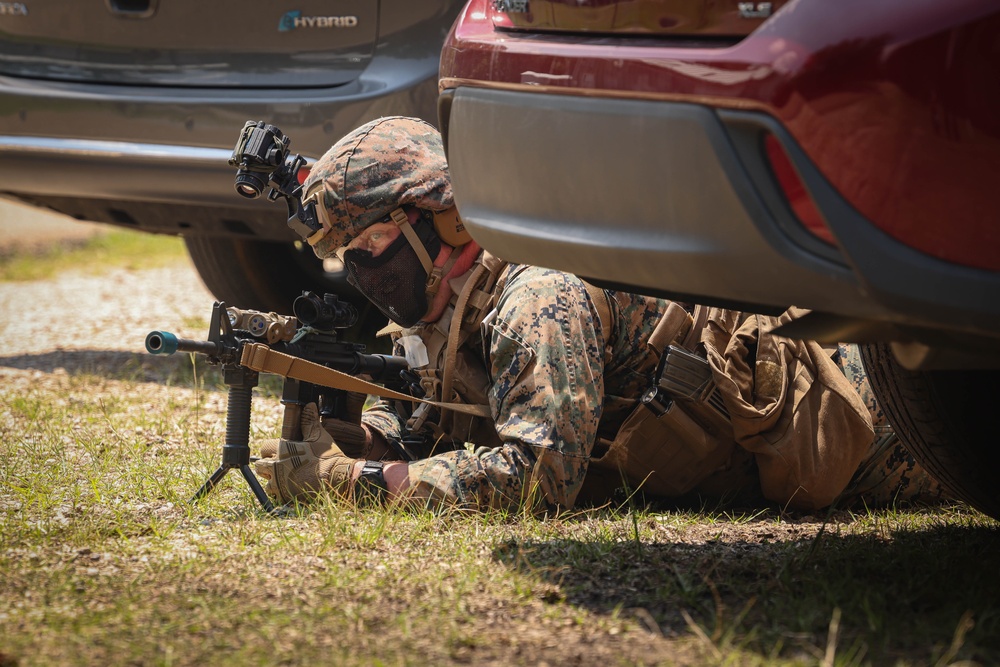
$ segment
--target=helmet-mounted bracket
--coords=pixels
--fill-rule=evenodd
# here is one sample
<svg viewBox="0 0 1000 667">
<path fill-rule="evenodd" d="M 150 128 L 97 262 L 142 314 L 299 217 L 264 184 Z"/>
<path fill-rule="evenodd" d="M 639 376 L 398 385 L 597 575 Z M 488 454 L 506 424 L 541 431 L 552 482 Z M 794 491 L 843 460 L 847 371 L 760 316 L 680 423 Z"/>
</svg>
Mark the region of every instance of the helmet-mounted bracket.
<svg viewBox="0 0 1000 667">
<path fill-rule="evenodd" d="M 306 238 L 307 243 L 313 247 L 326 237 L 331 228 L 326 207 L 322 204 L 322 189 L 323 185 L 322 180 L 312 184 L 301 201 L 301 206 L 305 209 L 313 209 L 320 224 L 320 228 Z"/>
</svg>

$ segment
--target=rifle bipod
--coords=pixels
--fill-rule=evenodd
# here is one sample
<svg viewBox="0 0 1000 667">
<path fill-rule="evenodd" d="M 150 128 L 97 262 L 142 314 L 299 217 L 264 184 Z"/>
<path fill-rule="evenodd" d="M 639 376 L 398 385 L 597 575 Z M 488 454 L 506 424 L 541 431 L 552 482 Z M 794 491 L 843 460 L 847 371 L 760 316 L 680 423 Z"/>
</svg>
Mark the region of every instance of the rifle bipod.
<svg viewBox="0 0 1000 667">
<path fill-rule="evenodd" d="M 251 460 L 249 442 L 252 390 L 257 386 L 259 374 L 255 371 L 239 366 L 227 365 L 223 367 L 225 385 L 229 386 L 227 411 L 226 436 L 222 451 L 222 460 L 220 466 L 204 483 L 192 498 L 191 503 L 196 502 L 212 491 L 230 469 L 239 469 L 263 509 L 270 514 L 279 514 L 266 494 L 255 474 L 250 467 Z"/>
</svg>

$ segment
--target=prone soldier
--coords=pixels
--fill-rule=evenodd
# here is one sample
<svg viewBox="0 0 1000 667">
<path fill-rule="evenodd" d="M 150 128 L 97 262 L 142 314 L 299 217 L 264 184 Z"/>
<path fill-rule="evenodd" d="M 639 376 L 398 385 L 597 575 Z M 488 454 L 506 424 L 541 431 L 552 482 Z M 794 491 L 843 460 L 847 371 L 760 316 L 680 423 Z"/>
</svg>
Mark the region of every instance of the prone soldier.
<svg viewBox="0 0 1000 667">
<path fill-rule="evenodd" d="M 496 508 L 554 512 L 588 501 L 602 501 L 622 488 L 656 496 L 677 497 L 695 493 L 809 510 L 832 505 L 940 499 L 942 490 L 908 454 L 881 419 L 850 345 L 832 349 L 771 334 L 775 327 L 799 315 L 793 308 L 778 318 L 691 305 L 596 287 L 573 275 L 536 266 L 511 264 L 481 249 L 465 231 L 456 212 L 441 138 L 435 127 L 416 119 L 386 116 L 343 136 L 313 167 L 303 187 L 303 202 L 314 204 L 321 229 L 304 231 L 318 257 L 340 257 L 353 283 L 389 320 L 396 354 L 405 356 L 429 400 L 419 404 L 382 400 L 363 413 L 360 425 L 320 418 L 313 405 L 302 411 L 302 441 L 286 439 L 264 443 L 256 467 L 269 493 L 282 502 L 305 501 L 327 491 L 354 498 L 399 499 L 429 507 Z M 452 410 L 458 403 L 474 410 Z"/>
</svg>

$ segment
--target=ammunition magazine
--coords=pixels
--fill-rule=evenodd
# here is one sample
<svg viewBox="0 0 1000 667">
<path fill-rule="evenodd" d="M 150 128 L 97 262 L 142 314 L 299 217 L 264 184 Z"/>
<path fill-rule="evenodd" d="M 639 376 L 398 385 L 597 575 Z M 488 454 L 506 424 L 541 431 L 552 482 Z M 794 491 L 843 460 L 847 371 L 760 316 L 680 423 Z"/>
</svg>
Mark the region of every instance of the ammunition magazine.
<svg viewBox="0 0 1000 667">
<path fill-rule="evenodd" d="M 731 433 L 732 429 L 729 413 L 715 382 L 711 367 L 707 360 L 678 346 L 671 345 L 662 353 L 655 384 L 642 395 L 641 402 L 658 415 L 666 412 L 674 400 L 693 419 L 714 434 Z"/>
</svg>

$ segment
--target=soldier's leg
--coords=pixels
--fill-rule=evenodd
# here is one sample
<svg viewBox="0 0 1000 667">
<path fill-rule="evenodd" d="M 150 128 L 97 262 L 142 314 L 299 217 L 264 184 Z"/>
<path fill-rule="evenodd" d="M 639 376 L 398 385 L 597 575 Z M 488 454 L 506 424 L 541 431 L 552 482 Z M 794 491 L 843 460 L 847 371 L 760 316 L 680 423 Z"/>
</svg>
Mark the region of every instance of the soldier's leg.
<svg viewBox="0 0 1000 667">
<path fill-rule="evenodd" d="M 877 401 L 869 383 L 856 345 L 841 344 L 834 359 L 856 389 L 871 413 L 875 436 L 867 455 L 863 460 L 851 482 L 838 502 L 838 506 L 845 507 L 853 505 L 879 507 L 908 502 L 917 503 L 938 503 L 948 498 L 940 485 L 909 453 L 894 432 Z"/>
</svg>

